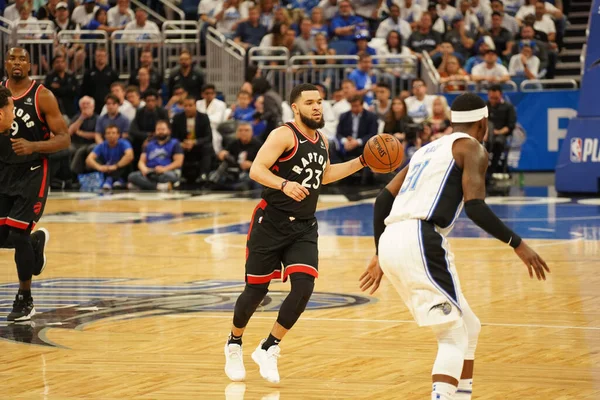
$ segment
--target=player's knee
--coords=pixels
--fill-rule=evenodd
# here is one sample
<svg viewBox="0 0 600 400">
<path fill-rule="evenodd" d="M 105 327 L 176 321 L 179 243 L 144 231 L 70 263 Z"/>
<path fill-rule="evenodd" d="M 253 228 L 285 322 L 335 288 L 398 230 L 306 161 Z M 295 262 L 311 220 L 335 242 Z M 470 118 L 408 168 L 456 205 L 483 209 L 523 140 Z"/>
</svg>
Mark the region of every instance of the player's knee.
<svg viewBox="0 0 600 400">
<path fill-rule="evenodd" d="M 462 319 L 454 322 L 434 327 L 438 342 L 438 352 L 434 366 L 432 371 L 432 375 L 442 375 L 451 376 L 459 381 L 464 361 L 468 346 L 468 336 L 467 329 Z"/>
<path fill-rule="evenodd" d="M 14 247 L 18 250 L 18 249 L 28 245 L 30 242 L 30 232 L 26 230 L 23 230 L 15 228 L 10 228 L 8 236 L 8 240 L 13 243 Z"/>
<path fill-rule="evenodd" d="M 260 304 L 268 292 L 269 283 L 262 284 L 246 284 L 245 288 L 243 293 L 249 302 L 250 303 L 257 306 Z"/>
<path fill-rule="evenodd" d="M 315 279 L 314 276 L 302 273 L 296 273 L 291 275 L 291 293 L 296 293 L 297 299 L 298 297 L 297 313 L 300 314 L 304 311 L 313 292 L 314 288 L 314 283 Z"/>
<path fill-rule="evenodd" d="M 464 314 L 463 319 L 467 330 L 468 338 L 468 345 L 465 357 L 466 360 L 473 360 L 475 356 L 475 351 L 477 346 L 478 340 L 479 335 L 481 330 L 481 323 L 478 317 L 476 317 L 472 312 L 469 314 Z"/>
</svg>

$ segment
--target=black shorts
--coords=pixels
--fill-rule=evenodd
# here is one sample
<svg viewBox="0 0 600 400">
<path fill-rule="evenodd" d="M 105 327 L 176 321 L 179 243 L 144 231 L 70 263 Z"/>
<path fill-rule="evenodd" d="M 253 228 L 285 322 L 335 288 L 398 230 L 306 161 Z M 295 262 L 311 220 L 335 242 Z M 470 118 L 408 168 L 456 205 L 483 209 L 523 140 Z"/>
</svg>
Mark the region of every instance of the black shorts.
<svg viewBox="0 0 600 400">
<path fill-rule="evenodd" d="M 4 225 L 25 230 L 32 229 L 42 216 L 48 193 L 49 182 L 48 175 L 48 161 L 46 158 L 21 164 L 10 164 L 0 163 L 0 225 Z"/>
<path fill-rule="evenodd" d="M 247 238 L 246 259 L 245 271 L 246 275 L 246 283 L 253 284 L 267 283 L 274 279 L 282 278 L 284 282 L 291 273 L 305 273 L 318 278 L 318 226 L 316 218 L 305 220 L 299 220 L 291 218 L 284 213 L 268 205 L 264 199 L 258 205 L 253 213 Z"/>
</svg>

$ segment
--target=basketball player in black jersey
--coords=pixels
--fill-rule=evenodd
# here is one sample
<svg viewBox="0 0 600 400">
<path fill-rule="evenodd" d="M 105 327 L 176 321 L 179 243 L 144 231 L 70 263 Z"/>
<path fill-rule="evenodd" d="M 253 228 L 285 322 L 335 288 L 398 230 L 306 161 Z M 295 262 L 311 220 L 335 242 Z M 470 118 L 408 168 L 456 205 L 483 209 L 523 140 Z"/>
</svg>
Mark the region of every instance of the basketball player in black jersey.
<svg viewBox="0 0 600 400">
<path fill-rule="evenodd" d="M 302 84 L 293 88 L 290 101 L 294 114 L 294 120 L 272 131 L 253 162 L 250 172 L 251 178 L 266 187 L 262 195 L 262 199 L 253 213 L 247 238 L 245 274 L 246 287 L 236 302 L 231 333 L 225 348 L 226 361 L 225 372 L 232 381 L 242 381 L 246 377 L 242 357 L 242 335 L 249 320 L 267 293 L 270 280 L 280 278 L 285 282 L 289 276 L 291 283 L 291 291 L 282 304 L 275 324 L 268 338 L 263 340 L 251 356 L 259 366 L 261 376 L 271 382 L 279 382 L 277 359 L 279 355 L 279 343 L 303 312 L 312 294 L 315 279 L 318 275 L 318 237 L 315 213 L 321 186 L 344 178 L 362 169 L 365 165 L 362 156 L 345 163 L 330 165 L 327 139 L 317 130 L 324 126 L 322 99 L 317 88 L 310 84 Z"/>
<path fill-rule="evenodd" d="M 56 152 L 69 147 L 70 141 L 66 124 L 60 112 L 57 101 L 51 92 L 36 81 L 29 78 L 30 66 L 30 56 L 26 50 L 19 47 L 9 49 L 4 66 L 9 80 L 1 84 L 10 90 L 14 107 L 14 119 L 8 132 L 0 136 L 0 247 L 14 247 L 19 280 L 19 290 L 14 303 L 12 312 L 7 317 L 8 321 L 27 321 L 36 313 L 31 296 L 31 283 L 32 275 L 39 275 L 45 266 L 44 248 L 48 238 L 47 230 L 30 234 L 43 212 L 49 187 L 47 154 Z"/>
</svg>

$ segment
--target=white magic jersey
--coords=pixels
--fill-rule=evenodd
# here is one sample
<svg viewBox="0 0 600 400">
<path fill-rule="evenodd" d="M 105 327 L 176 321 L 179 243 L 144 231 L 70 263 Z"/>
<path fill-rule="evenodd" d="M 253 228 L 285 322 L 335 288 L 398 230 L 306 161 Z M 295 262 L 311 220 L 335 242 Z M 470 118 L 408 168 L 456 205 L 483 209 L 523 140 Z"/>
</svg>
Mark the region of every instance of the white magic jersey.
<svg viewBox="0 0 600 400">
<path fill-rule="evenodd" d="M 458 139 L 472 137 L 464 133 L 455 133 L 443 137 L 421 148 L 413 155 L 409 164 L 409 169 L 401 189 L 394 201 L 390 215 L 385 219 L 386 226 L 401 221 L 412 219 L 429 221 L 439 227 L 442 234 L 447 236 L 463 207 L 462 170 L 456 166 L 452 151 L 453 143 Z"/>
</svg>

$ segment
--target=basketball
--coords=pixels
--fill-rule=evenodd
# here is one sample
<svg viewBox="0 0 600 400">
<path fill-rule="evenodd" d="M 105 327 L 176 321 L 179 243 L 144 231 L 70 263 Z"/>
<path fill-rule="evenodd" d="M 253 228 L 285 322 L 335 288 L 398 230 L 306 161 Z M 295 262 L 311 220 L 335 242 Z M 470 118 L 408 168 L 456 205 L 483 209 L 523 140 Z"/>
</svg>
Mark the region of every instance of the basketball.
<svg viewBox="0 0 600 400">
<path fill-rule="evenodd" d="M 372 137 L 367 143 L 364 148 L 363 154 L 365 162 L 372 171 L 378 173 L 388 173 L 392 172 L 402 164 L 404 156 L 404 150 L 402 145 L 398 139 L 392 135 L 388 134 L 379 134 Z"/>
</svg>

